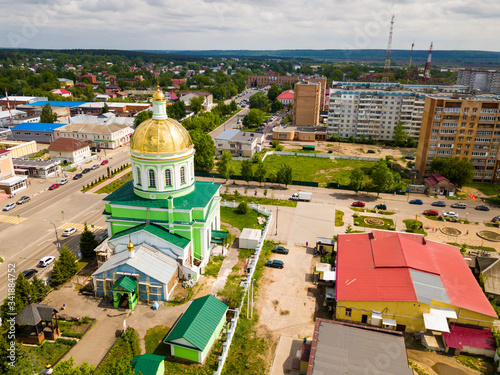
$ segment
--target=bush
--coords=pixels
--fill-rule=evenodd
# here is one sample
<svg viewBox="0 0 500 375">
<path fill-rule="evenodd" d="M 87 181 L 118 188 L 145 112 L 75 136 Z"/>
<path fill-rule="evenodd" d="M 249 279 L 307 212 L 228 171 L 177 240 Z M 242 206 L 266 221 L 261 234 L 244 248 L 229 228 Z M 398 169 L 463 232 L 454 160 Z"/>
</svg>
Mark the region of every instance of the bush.
<svg viewBox="0 0 500 375">
<path fill-rule="evenodd" d="M 244 215 L 248 213 L 248 207 L 247 203 L 243 202 L 241 202 L 238 206 L 236 210 L 237 213 L 243 215 Z"/>
<path fill-rule="evenodd" d="M 354 218 L 357 218 L 361 215 L 359 213 L 355 212 L 353 215 Z"/>
<path fill-rule="evenodd" d="M 73 346 L 76 345 L 77 341 L 72 339 L 57 338 L 55 342 L 58 343 L 65 345 Z"/>
<path fill-rule="evenodd" d="M 67 331 L 62 331 L 62 336 L 76 338 L 80 339 L 83 335 L 82 333 L 73 332 Z"/>
</svg>

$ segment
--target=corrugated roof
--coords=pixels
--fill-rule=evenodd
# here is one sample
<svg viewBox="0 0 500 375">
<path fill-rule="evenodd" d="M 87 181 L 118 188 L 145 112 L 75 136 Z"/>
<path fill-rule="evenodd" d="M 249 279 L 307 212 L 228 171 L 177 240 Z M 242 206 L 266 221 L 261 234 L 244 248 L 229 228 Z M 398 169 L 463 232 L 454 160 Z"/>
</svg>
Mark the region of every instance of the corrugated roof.
<svg viewBox="0 0 500 375">
<path fill-rule="evenodd" d="M 22 123 L 12 128 L 11 130 L 37 131 L 41 131 L 50 132 L 67 124 L 57 123 L 45 123 L 35 122 L 33 123 Z"/>
<path fill-rule="evenodd" d="M 165 357 L 148 353 L 141 355 L 135 356 L 131 362 L 131 365 L 134 370 L 134 375 L 138 375 L 140 371 L 144 375 L 156 375 L 161 362 L 165 361 Z"/>
<path fill-rule="evenodd" d="M 215 140 L 230 140 L 240 132 L 240 130 L 236 129 L 225 129 L 220 135 L 216 136 Z"/>
<path fill-rule="evenodd" d="M 453 348 L 462 349 L 464 346 L 469 347 L 496 351 L 496 344 L 491 329 L 487 328 L 472 328 L 457 324 L 451 325 L 449 333 L 443 333 L 443 336 L 446 346 Z"/>
<path fill-rule="evenodd" d="M 287 99 L 290 100 L 290 99 L 293 100 L 294 98 L 294 91 L 292 90 L 288 90 L 286 91 L 281 93 L 277 98 L 279 101 L 280 99 L 283 100 Z"/>
<path fill-rule="evenodd" d="M 77 101 L 36 101 L 38 102 L 30 103 L 30 105 L 35 106 L 44 106 L 49 103 L 51 107 L 70 107 L 70 108 L 74 107 L 79 106 L 86 103 L 87 102 Z"/>
<path fill-rule="evenodd" d="M 372 233 L 348 234 L 339 234 L 337 238 L 338 253 L 337 258 L 337 301 L 421 301 L 435 298 L 445 301 L 447 296 L 451 305 L 493 317 L 497 316 L 459 251 L 456 247 L 427 240 L 421 235 L 407 233 L 373 230 Z"/>
<path fill-rule="evenodd" d="M 120 287 L 130 292 L 134 292 L 137 286 L 137 281 L 131 279 L 127 276 L 123 276 L 112 286 L 113 290 L 115 290 Z"/>
<path fill-rule="evenodd" d="M 165 343 L 169 343 L 169 341 L 183 338 L 189 342 L 200 351 L 204 350 L 214 332 L 228 308 L 229 307 L 212 295 L 207 296 L 195 299 L 164 340 Z"/>
<path fill-rule="evenodd" d="M 142 224 L 135 227 L 130 228 L 115 234 L 111 239 L 115 239 L 120 237 L 127 236 L 132 233 L 144 230 L 152 234 L 173 244 L 184 249 L 190 244 L 190 240 L 176 234 L 172 234 L 166 229 L 160 226 L 153 224 Z"/>
</svg>

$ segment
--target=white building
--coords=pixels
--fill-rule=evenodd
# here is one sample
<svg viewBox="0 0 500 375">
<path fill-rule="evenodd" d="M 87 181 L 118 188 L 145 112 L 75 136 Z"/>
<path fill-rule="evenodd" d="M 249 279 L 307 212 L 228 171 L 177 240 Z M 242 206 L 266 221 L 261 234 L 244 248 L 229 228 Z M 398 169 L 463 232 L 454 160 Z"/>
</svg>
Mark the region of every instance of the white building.
<svg viewBox="0 0 500 375">
<path fill-rule="evenodd" d="M 259 132 L 243 131 L 235 129 L 227 129 L 215 138 L 216 155 L 221 155 L 224 150 L 229 151 L 232 156 L 247 157 L 251 157 L 260 151 L 264 142 L 264 134 Z"/>
<path fill-rule="evenodd" d="M 24 119 L 28 117 L 28 115 L 26 112 L 14 109 L 10 110 L 2 111 L 0 111 L 0 126 L 4 127 L 12 123 L 17 120 L 19 121 Z"/>
<path fill-rule="evenodd" d="M 186 107 L 189 108 L 190 104 L 190 100 L 193 98 L 202 96 L 204 97 L 204 101 L 202 106 L 204 110 L 209 111 L 211 110 L 214 104 L 213 103 L 213 95 L 209 93 L 203 92 L 184 92 L 186 93 L 181 93 L 180 96 L 179 100 L 183 101 Z"/>
<path fill-rule="evenodd" d="M 68 124 L 54 130 L 55 138 L 70 138 L 78 140 L 90 142 L 90 147 L 109 149 L 113 149 L 129 143 L 133 129 L 132 129 L 134 118 L 130 117 L 117 117 L 111 113 L 106 113 L 98 116 L 86 115 L 81 115 L 70 118 Z"/>
<path fill-rule="evenodd" d="M 69 164 L 80 164 L 84 162 L 91 157 L 91 153 L 90 148 L 88 142 L 80 141 L 70 138 L 59 138 L 49 145 L 47 149 L 51 158 L 59 160 L 64 163 L 65 162 Z"/>
</svg>

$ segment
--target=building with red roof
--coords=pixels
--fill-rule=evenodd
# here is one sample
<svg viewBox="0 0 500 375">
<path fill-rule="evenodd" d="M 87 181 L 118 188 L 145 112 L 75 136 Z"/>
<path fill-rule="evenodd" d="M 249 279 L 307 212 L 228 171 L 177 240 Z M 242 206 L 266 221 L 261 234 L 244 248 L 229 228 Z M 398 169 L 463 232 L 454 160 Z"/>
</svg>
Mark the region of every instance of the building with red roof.
<svg viewBox="0 0 500 375">
<path fill-rule="evenodd" d="M 276 98 L 276 99 L 282 102 L 283 105 L 293 104 L 294 102 L 294 91 L 292 90 L 288 90 L 283 92 Z"/>
<path fill-rule="evenodd" d="M 445 177 L 438 173 L 436 173 L 425 179 L 424 183 L 426 188 L 425 190 L 426 194 L 435 195 L 448 195 L 452 196 L 456 193 L 457 186 L 451 182 Z"/>
<path fill-rule="evenodd" d="M 448 352 L 454 355 L 459 355 L 463 352 L 471 354 L 487 356 L 493 358 L 497 349 L 495 340 L 491 329 L 487 328 L 483 328 L 471 327 L 459 324 L 453 324 L 450 328 L 450 332 L 443 333 L 443 338 Z"/>
<path fill-rule="evenodd" d="M 339 234 L 337 238 L 336 299 L 336 318 L 360 322 L 383 327 L 414 332 L 430 330 L 444 332 L 449 332 L 450 323 L 460 323 L 491 328 L 497 315 L 481 289 L 457 247 L 428 240 L 422 235 L 389 231 L 373 230 L 372 233 L 348 234 Z"/>
</svg>

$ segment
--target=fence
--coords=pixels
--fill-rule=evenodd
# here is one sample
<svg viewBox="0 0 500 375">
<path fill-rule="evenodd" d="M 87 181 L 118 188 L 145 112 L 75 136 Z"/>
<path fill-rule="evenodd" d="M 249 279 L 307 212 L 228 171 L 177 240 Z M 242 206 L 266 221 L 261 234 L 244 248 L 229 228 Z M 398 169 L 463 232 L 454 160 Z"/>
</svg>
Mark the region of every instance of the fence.
<svg viewBox="0 0 500 375">
<path fill-rule="evenodd" d="M 265 207 L 261 207 L 257 204 L 251 203 L 249 207 L 264 215 L 268 216 L 265 227 L 259 240 L 258 245 L 253 255 L 255 260 L 249 267 L 249 271 L 246 280 L 242 282 L 244 292 L 249 292 L 248 289 L 251 283 L 264 242 L 268 231 L 270 227 L 273 215 L 272 210 L 266 211 Z M 222 352 L 218 359 L 218 364 L 217 369 L 214 373 L 214 375 L 221 375 L 232 341 L 238 321 L 241 310 L 245 301 L 245 293 L 243 293 L 239 307 L 235 309 L 235 314 L 231 321 L 230 327 L 228 330 L 227 338 L 223 345 Z M 221 202 L 221 206 L 230 207 L 236 207 L 237 205 L 235 201 L 231 202 L 226 202 L 225 200 Z"/>
<path fill-rule="evenodd" d="M 268 154 L 269 155 L 294 156 L 309 157 L 317 158 L 336 159 L 358 160 L 363 161 L 368 161 L 377 162 L 381 160 L 380 158 L 372 158 L 359 156 L 355 156 L 332 154 L 307 153 L 294 152 L 277 151 L 269 151 L 263 156 L 262 160 L 264 161 Z"/>
</svg>

